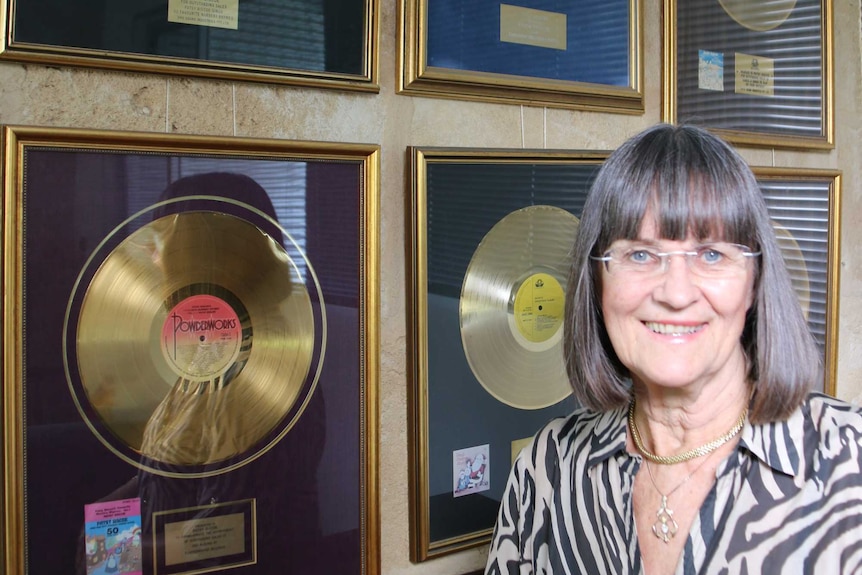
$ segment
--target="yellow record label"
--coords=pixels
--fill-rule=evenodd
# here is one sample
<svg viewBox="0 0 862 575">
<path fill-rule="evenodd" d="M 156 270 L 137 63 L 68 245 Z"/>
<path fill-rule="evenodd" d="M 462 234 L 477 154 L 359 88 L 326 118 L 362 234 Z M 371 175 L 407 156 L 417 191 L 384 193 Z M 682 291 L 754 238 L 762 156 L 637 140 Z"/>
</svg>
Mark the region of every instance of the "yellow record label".
<svg viewBox="0 0 862 575">
<path fill-rule="evenodd" d="M 514 309 L 515 325 L 522 336 L 528 341 L 534 343 L 543 343 L 555 335 L 562 324 L 564 309 L 564 291 L 561 285 L 552 275 L 545 273 L 536 273 L 527 277 L 518 288 L 514 300 Z"/>
</svg>

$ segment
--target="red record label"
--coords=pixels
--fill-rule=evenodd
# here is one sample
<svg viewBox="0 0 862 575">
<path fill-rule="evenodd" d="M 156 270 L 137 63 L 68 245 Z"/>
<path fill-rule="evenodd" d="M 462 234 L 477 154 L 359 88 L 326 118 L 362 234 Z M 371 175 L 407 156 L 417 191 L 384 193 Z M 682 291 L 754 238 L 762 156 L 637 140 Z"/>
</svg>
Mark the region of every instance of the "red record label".
<svg viewBox="0 0 862 575">
<path fill-rule="evenodd" d="M 226 372 L 235 361 L 239 354 L 242 341 L 242 327 L 238 316 L 232 307 L 220 298 L 210 295 L 194 295 L 184 299 L 171 310 L 165 320 L 162 330 L 162 353 L 168 365 L 181 377 L 191 381 L 205 381 L 212 380 Z"/>
</svg>

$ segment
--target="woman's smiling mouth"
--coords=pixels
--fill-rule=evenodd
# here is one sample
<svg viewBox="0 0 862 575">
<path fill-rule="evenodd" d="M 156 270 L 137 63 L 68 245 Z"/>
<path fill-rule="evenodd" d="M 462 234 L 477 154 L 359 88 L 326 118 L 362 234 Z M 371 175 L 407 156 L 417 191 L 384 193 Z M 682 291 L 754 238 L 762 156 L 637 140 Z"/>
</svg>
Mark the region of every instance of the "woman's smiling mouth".
<svg viewBox="0 0 862 575">
<path fill-rule="evenodd" d="M 652 322 L 644 322 L 644 325 L 651 331 L 658 334 L 667 335 L 687 335 L 695 333 L 703 329 L 703 325 L 680 325 Z"/>
</svg>

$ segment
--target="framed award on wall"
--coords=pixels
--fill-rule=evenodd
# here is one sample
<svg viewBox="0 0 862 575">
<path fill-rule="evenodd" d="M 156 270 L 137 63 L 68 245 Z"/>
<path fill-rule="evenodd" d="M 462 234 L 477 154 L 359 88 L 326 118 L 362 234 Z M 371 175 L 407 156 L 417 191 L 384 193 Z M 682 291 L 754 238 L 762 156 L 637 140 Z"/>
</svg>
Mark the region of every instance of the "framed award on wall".
<svg viewBox="0 0 862 575">
<path fill-rule="evenodd" d="M 126 0 L 119 2 L 69 2 L 62 0 L 2 0 L 0 59 L 17 61 L 158 73 L 374 92 L 378 91 L 379 0 L 330 0 L 285 2 L 278 0 Z"/>
<path fill-rule="evenodd" d="M 565 2 L 543 0 L 520 4 L 490 0 L 399 0 L 399 92 L 414 95 L 639 114 L 643 113 L 642 2 L 638 0 L 577 0 Z"/>
<path fill-rule="evenodd" d="M 3 264 L 2 500 L 3 521 L 0 571 L 17 575 L 51 573 L 139 573 L 173 575 L 227 570 L 257 575 L 321 572 L 367 575 L 378 574 L 376 335 L 377 146 L 7 126 L 4 131 Z"/>
<path fill-rule="evenodd" d="M 590 185 L 608 153 L 596 151 L 410 148 L 412 214 L 409 262 L 411 284 L 409 305 L 410 363 L 411 559 L 422 561 L 489 542 L 514 457 L 544 423 L 577 407 L 562 361 L 563 301 L 568 278 L 570 252 Z"/>
<path fill-rule="evenodd" d="M 734 143 L 758 146 L 809 149 L 828 149 L 834 147 L 832 0 L 782 0 L 767 2 L 732 0 L 664 0 L 664 30 L 663 119 L 670 122 L 690 122 L 712 129 Z"/>
</svg>

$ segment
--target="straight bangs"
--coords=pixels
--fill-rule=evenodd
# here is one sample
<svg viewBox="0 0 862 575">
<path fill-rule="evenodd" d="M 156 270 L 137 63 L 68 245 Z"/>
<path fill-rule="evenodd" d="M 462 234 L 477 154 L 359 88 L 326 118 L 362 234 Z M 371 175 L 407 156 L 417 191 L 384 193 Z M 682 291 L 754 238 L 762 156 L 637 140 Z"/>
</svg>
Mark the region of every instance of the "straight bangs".
<svg viewBox="0 0 862 575">
<path fill-rule="evenodd" d="M 690 236 L 699 241 L 721 241 L 745 245 L 756 251 L 759 249 L 756 231 L 758 227 L 751 209 L 751 200 L 746 183 L 735 176 L 742 171 L 717 174 L 691 171 L 687 174 L 678 174 L 673 182 L 657 181 L 653 201 L 649 207 L 656 220 L 659 238 L 680 241 Z"/>
</svg>

